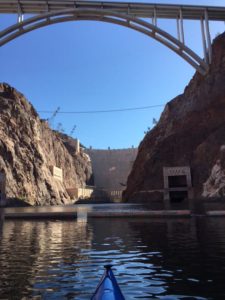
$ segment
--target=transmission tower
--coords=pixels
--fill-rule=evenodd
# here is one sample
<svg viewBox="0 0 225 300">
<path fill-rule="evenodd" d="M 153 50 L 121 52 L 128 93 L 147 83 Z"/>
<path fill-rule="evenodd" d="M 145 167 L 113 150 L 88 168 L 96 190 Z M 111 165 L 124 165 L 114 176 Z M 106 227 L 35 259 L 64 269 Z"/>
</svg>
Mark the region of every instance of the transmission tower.
<svg viewBox="0 0 225 300">
<path fill-rule="evenodd" d="M 71 138 L 76 128 L 76 125 L 74 125 L 70 133 Z"/>
<path fill-rule="evenodd" d="M 59 112 L 60 108 L 61 107 L 57 107 L 57 108 L 53 113 L 51 116 L 51 117 L 48 118 L 47 121 L 50 127 L 53 127 L 53 123 L 54 119 Z"/>
</svg>

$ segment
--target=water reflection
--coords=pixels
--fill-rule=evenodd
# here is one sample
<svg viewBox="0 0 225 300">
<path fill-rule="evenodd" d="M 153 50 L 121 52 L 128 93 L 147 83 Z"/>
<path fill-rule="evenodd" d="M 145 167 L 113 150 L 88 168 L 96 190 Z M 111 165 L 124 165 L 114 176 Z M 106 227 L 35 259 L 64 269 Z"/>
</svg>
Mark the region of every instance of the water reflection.
<svg viewBox="0 0 225 300">
<path fill-rule="evenodd" d="M 220 218 L 172 219 L 151 220 L 147 219 L 91 219 L 87 222 L 65 221 L 40 221 L 36 222 L 20 221 L 5 221 L 1 232 L 0 249 L 0 299 L 52 299 L 89 299 L 97 284 L 102 274 L 104 264 L 111 263 L 115 266 L 115 273 L 122 290 L 127 299 L 221 299 L 225 298 L 223 286 L 225 279 L 225 220 Z"/>
</svg>

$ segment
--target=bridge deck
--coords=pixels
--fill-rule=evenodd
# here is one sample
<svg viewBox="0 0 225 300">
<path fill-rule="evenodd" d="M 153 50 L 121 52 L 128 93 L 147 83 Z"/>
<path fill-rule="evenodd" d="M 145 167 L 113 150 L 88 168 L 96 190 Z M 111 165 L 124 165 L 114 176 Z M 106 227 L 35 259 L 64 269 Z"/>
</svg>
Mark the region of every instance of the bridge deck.
<svg viewBox="0 0 225 300">
<path fill-rule="evenodd" d="M 204 17 L 205 10 L 207 10 L 209 20 L 225 21 L 225 7 L 207 6 L 180 5 L 164 4 L 142 3 L 116 2 L 81 1 L 68 0 L 0 0 L 0 13 L 13 13 L 17 14 L 19 10 L 22 14 L 38 14 L 46 12 L 57 11 L 61 11 L 66 9 L 81 8 L 103 9 L 117 11 L 115 12 L 128 13 L 131 15 L 136 16 L 144 18 L 152 18 L 157 13 L 157 18 L 170 19 L 176 19 L 179 15 L 181 9 L 183 19 L 187 19 L 198 20 Z"/>
</svg>

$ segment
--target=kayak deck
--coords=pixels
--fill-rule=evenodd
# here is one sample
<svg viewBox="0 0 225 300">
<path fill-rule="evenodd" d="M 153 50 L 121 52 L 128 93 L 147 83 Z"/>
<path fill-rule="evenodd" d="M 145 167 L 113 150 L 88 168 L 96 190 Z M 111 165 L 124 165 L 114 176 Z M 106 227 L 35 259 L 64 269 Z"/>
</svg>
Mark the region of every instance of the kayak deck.
<svg viewBox="0 0 225 300">
<path fill-rule="evenodd" d="M 125 300 L 125 299 L 122 293 L 114 275 L 111 269 L 112 266 L 111 265 L 107 265 L 103 267 L 105 267 L 105 271 L 93 295 L 91 299 L 92 300 Z"/>
</svg>

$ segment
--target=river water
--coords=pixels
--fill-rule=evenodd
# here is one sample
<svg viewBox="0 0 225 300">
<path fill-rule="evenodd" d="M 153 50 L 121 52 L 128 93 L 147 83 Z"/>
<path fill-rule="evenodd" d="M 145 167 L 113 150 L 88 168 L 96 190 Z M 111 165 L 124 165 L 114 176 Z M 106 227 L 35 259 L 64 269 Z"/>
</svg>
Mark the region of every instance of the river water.
<svg viewBox="0 0 225 300">
<path fill-rule="evenodd" d="M 166 300 L 179 299 L 225 299 L 225 218 L 193 217 L 184 219 L 114 218 L 88 219 L 88 222 L 66 221 L 25 221 L 15 220 L 2 223 L 0 233 L 0 299 L 90 299 L 103 273 L 103 265 L 110 263 L 114 265 L 114 273 L 126 299 L 162 299 Z"/>
</svg>

